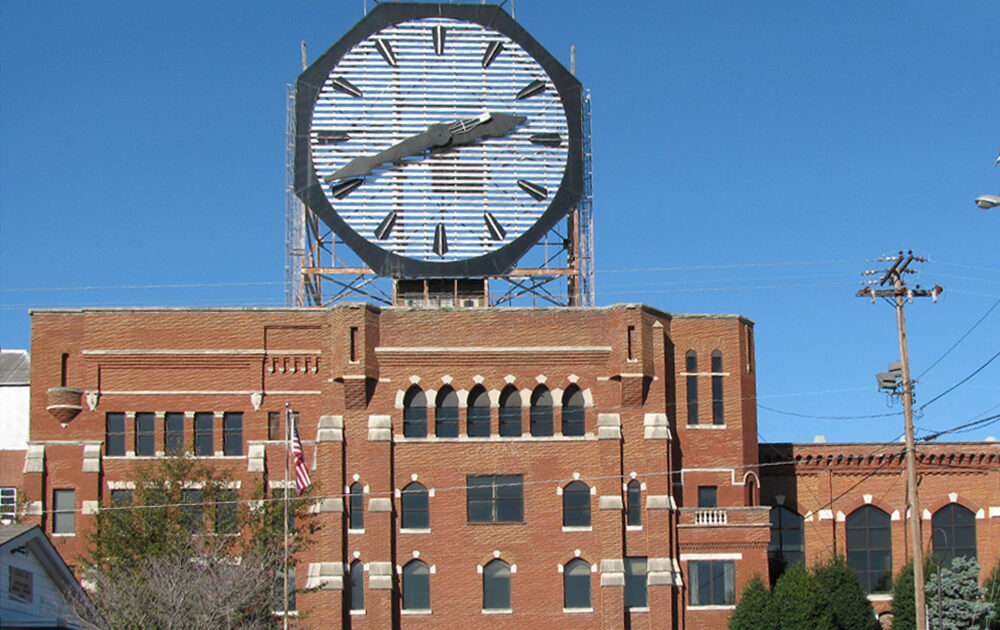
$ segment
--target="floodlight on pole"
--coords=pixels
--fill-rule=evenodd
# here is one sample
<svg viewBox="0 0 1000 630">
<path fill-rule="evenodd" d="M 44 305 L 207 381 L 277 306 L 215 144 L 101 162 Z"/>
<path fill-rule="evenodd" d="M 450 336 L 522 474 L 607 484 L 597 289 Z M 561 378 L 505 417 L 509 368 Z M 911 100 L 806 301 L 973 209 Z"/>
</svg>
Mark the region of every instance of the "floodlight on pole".
<svg viewBox="0 0 1000 630">
<path fill-rule="evenodd" d="M 975 202 L 977 206 L 983 209 L 989 209 L 1000 206 L 1000 195 L 983 195 L 976 198 Z"/>
</svg>

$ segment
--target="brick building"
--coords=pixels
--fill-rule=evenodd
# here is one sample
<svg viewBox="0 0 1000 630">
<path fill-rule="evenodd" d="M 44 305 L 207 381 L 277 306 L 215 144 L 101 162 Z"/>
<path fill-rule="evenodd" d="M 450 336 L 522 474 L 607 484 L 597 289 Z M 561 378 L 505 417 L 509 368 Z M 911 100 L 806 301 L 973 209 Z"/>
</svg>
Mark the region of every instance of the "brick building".
<svg viewBox="0 0 1000 630">
<path fill-rule="evenodd" d="M 345 304 L 330 309 L 125 309 L 41 310 L 32 312 L 31 430 L 22 483 L 34 513 L 68 558 L 76 557 L 95 510 L 117 489 L 128 488 L 136 461 L 161 456 L 172 444 L 230 471 L 244 489 L 261 480 L 280 488 L 284 474 L 283 411 L 287 402 L 297 414 L 323 526 L 315 543 L 297 560 L 297 587 L 317 589 L 297 596 L 297 607 L 315 620 L 342 620 L 345 628 L 456 626 L 582 628 L 724 628 L 736 595 L 750 577 L 802 556 L 809 565 L 832 552 L 847 553 L 877 594 L 887 550 L 856 544 L 859 518 L 873 541 L 887 540 L 893 570 L 907 554 L 899 445 L 757 445 L 753 322 L 733 315 L 676 315 L 633 303 L 601 308 L 426 309 Z M 938 444 L 923 451 L 921 492 L 926 521 L 952 533 L 953 541 L 972 540 L 981 565 L 993 567 L 1000 530 L 1000 445 Z"/>
</svg>

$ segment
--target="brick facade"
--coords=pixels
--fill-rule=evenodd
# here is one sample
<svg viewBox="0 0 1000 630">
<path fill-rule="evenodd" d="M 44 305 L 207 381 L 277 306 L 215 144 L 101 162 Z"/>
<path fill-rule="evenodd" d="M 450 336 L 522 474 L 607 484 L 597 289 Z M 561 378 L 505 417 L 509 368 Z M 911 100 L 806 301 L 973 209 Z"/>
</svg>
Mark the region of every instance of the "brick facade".
<svg viewBox="0 0 1000 630">
<path fill-rule="evenodd" d="M 135 413 L 154 413 L 156 454 L 163 454 L 165 415 L 183 413 L 185 449 L 193 449 L 195 413 L 212 413 L 212 453 L 202 458 L 230 471 L 243 488 L 283 479 L 284 442 L 268 432 L 268 414 L 294 409 L 319 503 L 320 537 L 298 560 L 297 586 L 320 588 L 298 596 L 298 607 L 315 620 L 342 620 L 345 628 L 462 626 L 580 628 L 724 628 L 731 604 L 693 604 L 691 566 L 717 567 L 729 590 L 739 592 L 750 576 L 768 574 L 769 507 L 779 500 L 810 516 L 805 530 L 809 563 L 827 553 L 842 521 L 823 521 L 821 508 L 847 512 L 866 493 L 893 507 L 903 495 L 898 468 L 889 468 L 822 508 L 831 482 L 836 496 L 866 464 L 818 464 L 819 459 L 874 447 L 826 445 L 820 454 L 799 445 L 762 445 L 765 462 L 795 461 L 783 466 L 758 466 L 752 322 L 738 316 L 672 315 L 638 304 L 599 308 L 430 310 L 345 304 L 329 309 L 108 309 L 32 312 L 31 434 L 22 483 L 49 534 L 54 490 L 74 489 L 75 535 L 52 534 L 65 558 L 77 558 L 96 505 L 108 502 L 110 489 L 129 480 L 136 460 Z M 933 469 L 921 490 L 928 510 L 954 493 L 981 513 L 979 558 L 984 567 L 995 561 L 997 531 L 997 444 L 979 444 L 962 468 Z M 470 476 L 520 475 L 523 517 L 509 522 L 470 522 Z M 417 559 L 429 568 L 430 610 L 404 609 L 401 591 L 403 567 Z M 563 571 L 577 558 L 590 565 L 590 605 L 564 609 Z M 401 528 L 401 491 L 415 481 L 427 489 L 428 527 Z M 563 526 L 563 490 L 576 479 L 589 487 L 589 526 Z M 510 606 L 484 611 L 483 582 L 496 559 L 509 569 Z M 404 402 L 414 386 L 426 396 L 427 437 L 404 436 Z M 436 398 L 449 390 L 458 397 L 458 437 L 435 435 Z M 489 437 L 468 437 L 469 396 L 483 388 L 489 398 Z M 500 436 L 500 405 L 510 387 L 520 394 L 522 436 Z M 552 402 L 552 436 L 530 436 L 532 398 L 547 388 Z M 583 401 L 583 435 L 562 434 L 563 396 L 577 389 Z M 222 428 L 226 413 L 242 413 L 242 455 L 225 454 Z M 124 413 L 124 455 L 107 455 L 106 414 Z M 364 567 L 364 611 L 350 611 L 350 564 Z M 636 596 L 632 574 L 645 559 L 646 605 L 626 608 L 626 591 Z M 349 487 L 361 488 L 364 528 L 350 528 Z M 903 526 L 894 522 L 893 562 L 903 553 Z M 688 387 L 697 388 L 697 400 L 688 401 Z"/>
</svg>

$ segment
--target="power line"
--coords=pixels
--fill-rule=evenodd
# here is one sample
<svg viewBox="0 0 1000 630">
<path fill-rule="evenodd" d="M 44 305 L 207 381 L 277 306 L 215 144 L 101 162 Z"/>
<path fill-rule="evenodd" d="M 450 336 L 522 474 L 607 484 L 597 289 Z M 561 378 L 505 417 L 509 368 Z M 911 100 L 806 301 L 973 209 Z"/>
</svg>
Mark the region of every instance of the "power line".
<svg viewBox="0 0 1000 630">
<path fill-rule="evenodd" d="M 992 356 L 992 357 L 966 377 L 954 385 L 944 391 L 919 407 L 920 411 L 965 383 L 985 368 L 999 356 L 1000 356 L 1000 350 Z"/>
<path fill-rule="evenodd" d="M 972 327 L 963 334 L 954 344 L 920 374 L 917 378 L 918 381 L 921 378 L 933 368 L 959 345 L 966 337 L 973 332 L 1000 303 L 998 299 L 972 326 Z"/>
</svg>

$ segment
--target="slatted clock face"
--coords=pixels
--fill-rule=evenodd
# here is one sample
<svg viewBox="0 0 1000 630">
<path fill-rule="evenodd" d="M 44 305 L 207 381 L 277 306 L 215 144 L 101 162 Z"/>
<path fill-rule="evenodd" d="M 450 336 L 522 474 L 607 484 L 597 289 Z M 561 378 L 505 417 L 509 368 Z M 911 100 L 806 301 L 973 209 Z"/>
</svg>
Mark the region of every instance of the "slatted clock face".
<svg viewBox="0 0 1000 630">
<path fill-rule="evenodd" d="M 312 107 L 308 141 L 311 163 L 327 203 L 350 230 L 379 248 L 408 259 L 433 262 L 457 261 L 483 256 L 510 244 L 537 223 L 552 203 L 567 170 L 570 130 L 557 87 L 540 63 L 510 37 L 478 23 L 453 18 L 429 17 L 390 24 L 357 42 L 343 53 L 329 71 Z"/>
</svg>

